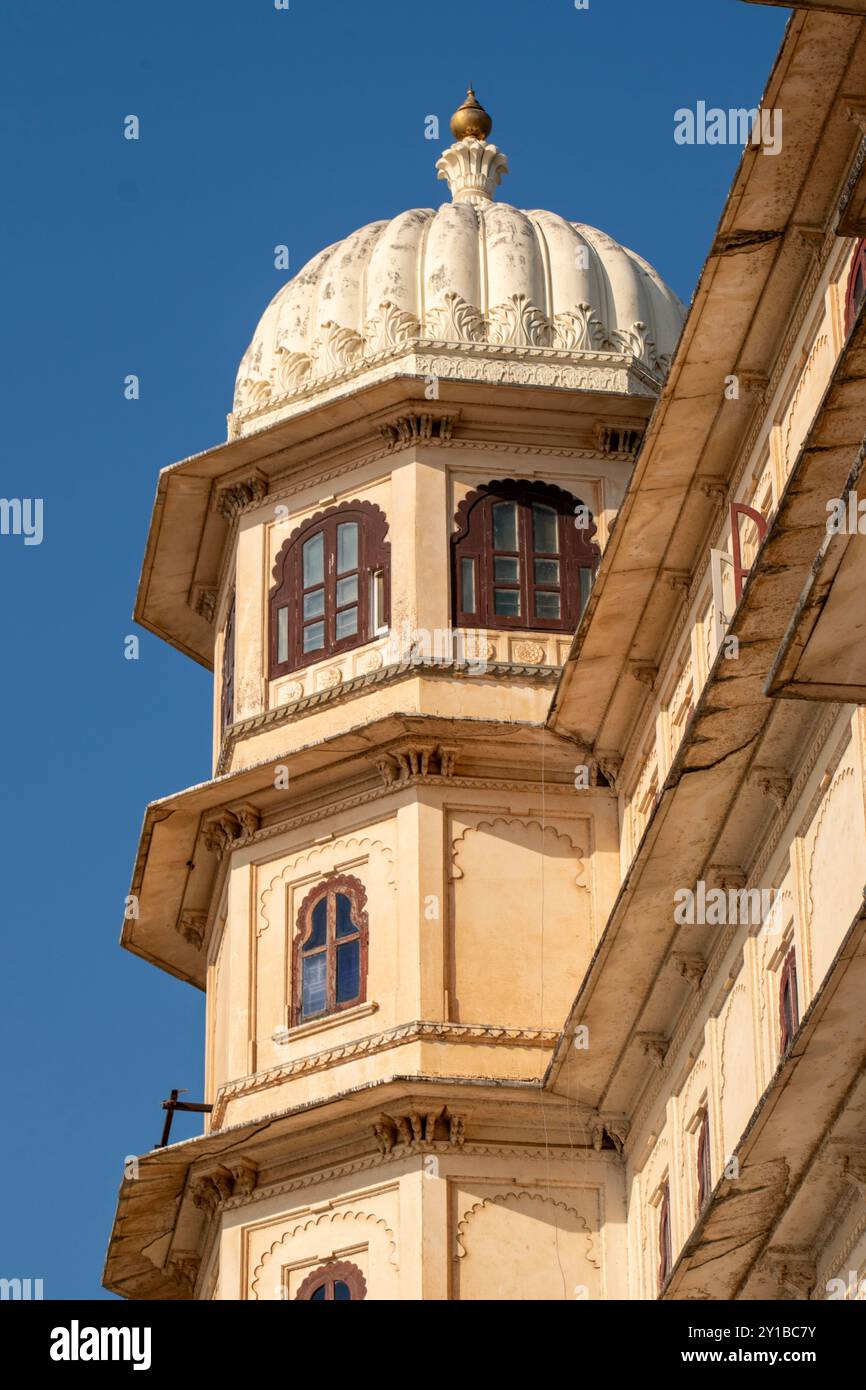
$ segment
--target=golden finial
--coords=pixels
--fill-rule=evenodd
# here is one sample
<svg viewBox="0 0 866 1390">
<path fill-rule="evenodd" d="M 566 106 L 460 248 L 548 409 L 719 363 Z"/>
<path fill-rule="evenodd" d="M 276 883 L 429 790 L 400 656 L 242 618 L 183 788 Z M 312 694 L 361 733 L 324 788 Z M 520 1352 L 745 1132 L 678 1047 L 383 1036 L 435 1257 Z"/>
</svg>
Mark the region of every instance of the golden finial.
<svg viewBox="0 0 866 1390">
<path fill-rule="evenodd" d="M 473 88 L 469 86 L 464 104 L 452 116 L 450 124 L 452 133 L 457 141 L 471 137 L 484 141 L 488 136 L 492 128 L 492 119 L 476 99 Z"/>
</svg>

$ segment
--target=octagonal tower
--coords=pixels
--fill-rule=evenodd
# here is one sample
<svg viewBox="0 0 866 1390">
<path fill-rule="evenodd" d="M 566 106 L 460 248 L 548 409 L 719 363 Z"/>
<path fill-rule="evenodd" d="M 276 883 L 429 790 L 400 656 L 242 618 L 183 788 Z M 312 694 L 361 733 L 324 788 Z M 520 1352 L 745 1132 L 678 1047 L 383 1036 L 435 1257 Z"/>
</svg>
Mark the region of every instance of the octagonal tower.
<svg viewBox="0 0 866 1390">
<path fill-rule="evenodd" d="M 213 1105 L 204 1136 L 141 1157 L 139 1179 L 124 1181 L 107 1266 L 107 1286 L 134 1298 L 562 1298 L 563 1281 L 596 1297 L 622 1295 L 624 1192 L 615 1158 L 622 1117 L 581 1111 L 540 1089 L 545 1067 L 619 885 L 618 825 L 610 768 L 544 727 L 550 700 L 681 326 L 684 309 L 645 262 L 591 227 L 493 200 L 508 161 L 488 139 L 491 121 L 471 93 L 451 124 L 456 141 L 436 163 L 452 200 L 365 227 L 317 255 L 268 305 L 240 366 L 228 441 L 161 473 L 136 610 L 138 621 L 215 671 L 213 779 L 149 806 L 130 892 L 138 913 L 124 923 L 124 946 L 207 993 L 206 1100 Z"/>
</svg>

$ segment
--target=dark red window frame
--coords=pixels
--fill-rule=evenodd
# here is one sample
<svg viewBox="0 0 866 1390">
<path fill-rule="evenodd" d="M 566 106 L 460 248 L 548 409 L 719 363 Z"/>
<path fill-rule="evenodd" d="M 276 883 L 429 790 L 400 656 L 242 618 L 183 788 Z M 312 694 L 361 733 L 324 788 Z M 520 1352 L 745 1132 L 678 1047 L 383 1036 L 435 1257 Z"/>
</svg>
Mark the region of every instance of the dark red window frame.
<svg viewBox="0 0 866 1390">
<path fill-rule="evenodd" d="M 273 679 L 370 642 L 374 638 L 373 621 L 374 605 L 371 590 L 374 574 L 382 573 L 382 611 L 378 615 L 382 628 L 390 623 L 390 545 L 385 539 L 389 525 L 383 512 L 374 503 L 356 500 L 319 512 L 296 528 L 280 548 L 273 570 L 274 583 L 269 596 L 269 679 Z M 304 599 L 323 591 L 324 643 L 318 648 L 304 651 L 304 628 L 317 619 L 305 617 Z M 337 574 L 338 526 L 353 522 L 358 526 L 357 566 Z M 322 581 L 305 587 L 303 567 L 304 545 L 321 533 L 323 537 L 324 564 Z M 357 605 L 357 630 L 342 639 L 337 637 L 337 613 Z M 338 585 L 357 576 L 357 600 L 341 600 Z M 280 611 L 286 609 L 287 655 L 280 660 Z"/>
<path fill-rule="evenodd" d="M 350 1299 L 345 1301 L 362 1301 L 366 1296 L 367 1287 L 363 1272 L 355 1265 L 346 1261 L 334 1261 L 308 1275 L 301 1284 L 296 1294 L 295 1301 L 311 1301 L 318 1290 L 324 1289 L 324 1298 L 320 1301 L 335 1301 L 336 1284 L 341 1283 L 349 1290 Z"/>
<path fill-rule="evenodd" d="M 335 875 L 316 885 L 305 897 L 298 911 L 293 956 L 292 1027 L 327 1017 L 366 1002 L 368 948 L 368 915 L 366 911 L 366 891 L 360 880 L 350 875 Z M 313 928 L 313 911 L 323 899 L 327 899 L 326 945 L 323 952 L 315 951 L 326 956 L 326 1008 L 308 1015 L 303 1012 L 303 974 L 305 955 L 304 949 Z M 356 939 L 359 943 L 359 971 L 358 992 L 350 999 L 337 1003 L 337 952 Z M 352 921 L 357 933 L 338 940 L 336 934 L 336 898 L 339 893 L 350 900 Z"/>
<path fill-rule="evenodd" d="M 594 520 L 584 529 L 577 529 L 576 509 L 584 505 L 579 498 L 552 484 L 505 478 L 482 485 L 462 500 L 456 515 L 457 530 L 452 538 L 452 609 L 455 626 L 513 630 L 573 632 L 578 625 L 600 557 L 600 548 L 592 539 L 596 532 Z M 517 505 L 517 547 L 494 550 L 494 507 L 503 502 Z M 557 517 L 558 550 L 535 550 L 533 504 L 552 509 Z M 496 613 L 494 590 L 517 592 L 521 601 L 519 614 Z M 560 595 L 560 616 L 537 616 L 539 594 Z M 471 609 L 464 604 L 464 569 L 469 566 L 473 579 L 475 607 Z M 538 567 L 559 560 L 559 583 L 538 576 Z M 504 567 L 517 561 L 517 580 L 494 577 L 497 558 Z"/>
<path fill-rule="evenodd" d="M 701 1213 L 709 1200 L 712 1190 L 709 1120 L 708 1110 L 704 1109 L 699 1130 L 697 1152 L 698 1196 L 698 1213 Z"/>
<path fill-rule="evenodd" d="M 670 1188 L 667 1182 L 664 1187 L 659 1212 L 659 1269 L 658 1273 L 659 1293 L 663 1290 L 672 1270 L 672 1247 L 670 1213 Z"/>
<path fill-rule="evenodd" d="M 234 718 L 234 691 L 235 645 L 234 635 L 235 619 L 235 594 L 232 593 L 227 612 L 223 637 L 221 694 L 220 709 L 220 729 L 222 737 Z"/>
<path fill-rule="evenodd" d="M 863 300 L 866 296 L 866 238 L 860 240 L 855 250 L 847 286 L 845 304 L 845 334 L 849 333 Z"/>
<path fill-rule="evenodd" d="M 799 1009 L 796 958 L 795 948 L 791 947 L 783 964 L 780 975 L 779 1009 L 780 1029 L 780 1054 L 783 1058 L 790 1047 L 799 1026 Z"/>
</svg>

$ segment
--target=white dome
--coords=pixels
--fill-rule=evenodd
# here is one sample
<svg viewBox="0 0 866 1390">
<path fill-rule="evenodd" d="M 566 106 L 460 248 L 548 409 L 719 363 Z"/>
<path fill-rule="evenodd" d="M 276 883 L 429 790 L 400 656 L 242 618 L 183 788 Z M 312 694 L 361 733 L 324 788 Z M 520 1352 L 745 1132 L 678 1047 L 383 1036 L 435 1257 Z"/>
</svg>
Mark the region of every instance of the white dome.
<svg viewBox="0 0 866 1390">
<path fill-rule="evenodd" d="M 490 373 L 491 358 L 508 368 L 510 356 L 548 359 L 553 383 L 622 391 L 622 368 L 629 369 L 626 388 L 645 394 L 657 392 L 677 342 L 686 308 L 643 259 L 598 230 L 542 210 L 525 211 L 492 200 L 491 192 L 507 168 L 504 155 L 485 141 L 466 138 L 446 151 L 437 165 L 451 187 L 453 200 L 436 209 L 411 209 L 389 220 L 371 223 L 317 254 L 270 302 L 240 365 L 235 392 L 235 430 L 251 415 L 258 416 L 312 395 L 344 375 L 355 376 L 396 357 L 446 351 L 436 361 L 435 374 L 508 381 L 524 379 L 512 369 Z M 620 369 L 606 386 L 595 376 L 561 374 L 565 364 Z M 462 367 L 453 373 L 441 367 L 449 356 Z"/>
</svg>

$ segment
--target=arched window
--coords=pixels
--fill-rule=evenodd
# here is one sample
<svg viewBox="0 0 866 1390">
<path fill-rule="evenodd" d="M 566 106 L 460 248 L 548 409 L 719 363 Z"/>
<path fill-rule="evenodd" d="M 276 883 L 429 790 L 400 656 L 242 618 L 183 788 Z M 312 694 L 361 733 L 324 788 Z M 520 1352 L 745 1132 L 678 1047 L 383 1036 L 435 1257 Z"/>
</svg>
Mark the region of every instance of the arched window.
<svg viewBox="0 0 866 1390">
<path fill-rule="evenodd" d="M 866 293 L 866 239 L 862 239 L 856 247 L 848 282 L 845 307 L 845 333 L 849 333 Z"/>
<path fill-rule="evenodd" d="M 295 530 L 282 545 L 273 570 L 274 581 L 269 604 L 269 674 L 272 679 L 327 657 L 367 643 L 378 633 L 386 630 L 389 622 L 390 578 L 390 546 L 385 540 L 387 522 L 383 512 L 371 502 L 353 501 L 316 514 Z"/>
<path fill-rule="evenodd" d="M 502 479 L 484 485 L 464 498 L 457 513 L 457 531 L 452 540 L 452 585 L 455 626 L 573 631 L 578 625 L 600 556 L 599 546 L 592 540 L 596 529 L 588 509 L 573 495 L 551 484 Z"/>
<path fill-rule="evenodd" d="M 349 874 L 331 878 L 318 885 L 307 894 L 299 910 L 294 948 L 293 1026 L 321 1016 L 335 1013 L 366 1001 L 368 918 L 365 910 L 366 893 L 360 881 Z"/>
<path fill-rule="evenodd" d="M 366 1282 L 360 1269 L 355 1265 L 346 1261 L 334 1261 L 308 1275 L 299 1288 L 294 1301 L 360 1301 L 366 1297 Z"/>
</svg>

